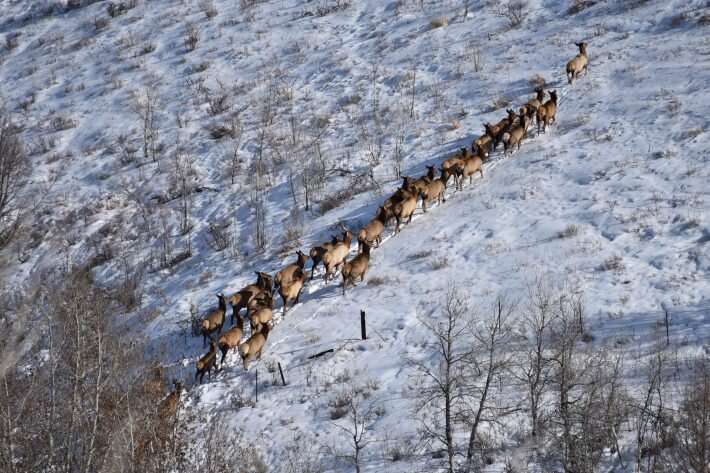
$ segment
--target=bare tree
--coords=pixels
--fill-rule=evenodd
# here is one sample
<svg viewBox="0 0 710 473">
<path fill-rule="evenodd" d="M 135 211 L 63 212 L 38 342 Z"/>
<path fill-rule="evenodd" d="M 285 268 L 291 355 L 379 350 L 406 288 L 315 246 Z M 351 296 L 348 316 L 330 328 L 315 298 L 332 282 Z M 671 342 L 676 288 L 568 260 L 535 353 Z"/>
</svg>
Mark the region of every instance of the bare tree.
<svg viewBox="0 0 710 473">
<path fill-rule="evenodd" d="M 575 346 L 580 337 L 581 332 L 574 314 L 576 307 L 569 299 L 560 298 L 558 302 L 558 321 L 552 329 L 553 341 L 555 349 L 550 361 L 554 364 L 553 380 L 558 398 L 558 417 L 562 432 L 562 460 L 565 472 L 573 472 L 577 463 L 576 456 L 576 442 L 574 426 L 574 416 L 572 410 L 575 400 L 571 395 L 574 389 L 584 382 L 582 376 L 586 374 L 585 366 L 579 366 L 578 359 L 575 355 Z"/>
<path fill-rule="evenodd" d="M 471 356 L 471 364 L 473 372 L 469 378 L 466 396 L 466 402 L 467 406 L 463 414 L 465 420 L 469 427 L 469 434 L 466 458 L 466 471 L 471 472 L 474 466 L 474 456 L 476 451 L 479 429 L 483 422 L 496 422 L 503 416 L 515 410 L 515 406 L 502 406 L 495 403 L 492 394 L 495 388 L 494 381 L 501 376 L 508 370 L 511 360 L 508 347 L 511 342 L 512 332 L 510 320 L 515 309 L 515 305 L 499 298 L 493 307 L 493 315 L 474 331 L 473 338 L 474 347 Z"/>
<path fill-rule="evenodd" d="M 692 379 L 685 388 L 679 412 L 679 421 L 675 432 L 678 444 L 674 451 L 673 457 L 682 471 L 687 471 L 697 473 L 706 473 L 710 464 L 710 361 L 706 356 L 695 361 L 692 371 Z"/>
<path fill-rule="evenodd" d="M 650 463 L 654 455 L 652 455 L 660 441 L 659 436 L 662 419 L 663 401 L 663 370 L 666 363 L 664 354 L 657 344 L 657 350 L 644 367 L 645 375 L 645 382 L 643 386 L 643 397 L 640 404 L 633 404 L 636 444 L 635 460 L 637 472 L 642 472 L 644 456 L 649 460 L 645 471 L 652 471 Z"/>
<path fill-rule="evenodd" d="M 169 212 L 162 208 L 158 215 L 160 225 L 157 239 L 160 246 L 160 253 L 158 257 L 158 263 L 160 268 L 167 268 L 172 260 L 173 245 L 172 242 L 172 226 L 169 217 Z"/>
<path fill-rule="evenodd" d="M 193 157 L 179 144 L 174 154 L 173 184 L 175 188 L 175 192 L 179 199 L 180 229 L 182 235 L 188 234 L 192 227 L 191 218 L 192 202 L 193 194 L 195 190 L 195 176 L 196 172 L 193 165 Z"/>
<path fill-rule="evenodd" d="M 29 163 L 19 136 L 19 129 L 11 122 L 9 116 L 0 108 L 0 249 L 10 242 L 19 226 L 21 219 L 21 210 L 20 195 L 29 173 Z"/>
<path fill-rule="evenodd" d="M 260 251 L 266 249 L 268 241 L 266 231 L 266 206 L 265 206 L 263 193 L 256 189 L 251 192 L 249 199 L 249 203 L 254 214 L 254 230 L 253 239 L 255 248 Z"/>
<path fill-rule="evenodd" d="M 470 360 L 470 345 L 466 342 L 471 334 L 471 320 L 469 316 L 467 303 L 462 293 L 457 288 L 452 288 L 447 291 L 441 318 L 433 316 L 419 321 L 432 333 L 435 352 L 435 359 L 426 361 L 410 360 L 421 377 L 421 381 L 418 385 L 419 398 L 415 405 L 416 412 L 422 412 L 426 409 L 431 410 L 432 420 L 427 416 L 421 424 L 426 436 L 436 440 L 443 445 L 447 453 L 447 472 L 453 473 L 455 452 L 454 437 L 454 423 L 459 401 L 463 398 L 465 386 L 465 372 Z M 437 420 L 443 417 L 444 421 L 443 427 Z"/>
<path fill-rule="evenodd" d="M 133 337 L 129 340 L 108 318 L 121 308 L 111 296 L 112 292 L 95 286 L 86 270 L 78 269 L 68 273 L 45 275 L 41 288 L 32 296 L 33 312 L 38 318 L 32 321 L 42 331 L 31 352 L 18 363 L 18 368 L 5 371 L 0 376 L 0 471 L 14 473 L 45 471 L 87 473 L 96 471 L 138 473 L 197 471 L 182 464 L 185 457 L 186 435 L 179 415 L 162 420 L 155 409 L 164 393 L 162 375 L 146 377 L 142 345 Z M 37 363 L 36 352 L 42 352 L 42 361 Z"/>
<path fill-rule="evenodd" d="M 628 401 L 621 385 L 621 358 L 607 356 L 606 350 L 592 351 L 580 351 L 577 346 L 582 337 L 582 321 L 583 305 L 580 296 L 564 293 L 555 301 L 557 314 L 551 327 L 553 349 L 549 360 L 553 365 L 552 384 L 557 400 L 557 408 L 553 421 L 558 428 L 562 466 L 565 472 L 588 473 L 595 471 L 606 447 L 615 449 L 617 445 L 616 433 L 627 415 L 626 408 Z"/>
<path fill-rule="evenodd" d="M 409 125 L 407 122 L 406 111 L 398 107 L 395 111 L 394 124 L 393 129 L 394 129 L 392 158 L 394 174 L 397 180 L 401 179 L 402 175 L 402 166 L 405 154 L 405 141 L 406 135 Z"/>
<path fill-rule="evenodd" d="M 371 400 L 366 399 L 362 394 L 362 390 L 354 386 L 348 386 L 342 394 L 346 415 L 342 420 L 332 422 L 336 427 L 344 433 L 351 445 L 351 449 L 347 450 L 340 449 L 334 446 L 330 447 L 331 452 L 337 457 L 345 460 L 352 464 L 355 468 L 357 473 L 361 473 L 362 452 L 370 444 L 369 431 L 371 429 L 376 417 L 376 407 Z"/>
<path fill-rule="evenodd" d="M 243 134 L 243 128 L 241 122 L 238 117 L 233 117 L 232 122 L 232 128 L 233 132 L 231 135 L 231 139 L 229 143 L 229 148 L 227 153 L 229 166 L 229 173 L 232 185 L 234 185 L 236 178 L 239 174 L 241 169 L 241 161 L 239 151 Z"/>
<path fill-rule="evenodd" d="M 543 396 L 550 382 L 551 372 L 551 366 L 547 359 L 546 353 L 549 349 L 549 331 L 555 315 L 554 310 L 555 306 L 554 297 L 543 275 L 528 286 L 528 302 L 523 315 L 519 333 L 524 342 L 520 361 L 513 367 L 512 371 L 514 376 L 525 385 L 527 392 L 527 398 L 531 424 L 531 435 L 536 439 L 541 426 L 540 412 L 542 407 Z"/>
<path fill-rule="evenodd" d="M 508 0 L 498 5 L 495 11 L 497 15 L 506 18 L 511 28 L 515 28 L 521 25 L 528 15 L 528 5 L 526 0 Z"/>
<path fill-rule="evenodd" d="M 143 156 L 145 160 L 152 159 L 153 162 L 158 162 L 158 137 L 159 132 L 157 124 L 157 111 L 160 107 L 158 95 L 154 86 L 150 85 L 134 93 L 131 109 L 140 119 L 141 125 L 143 144 Z"/>
<path fill-rule="evenodd" d="M 37 311 L 43 313 L 46 324 L 45 334 L 39 347 L 45 349 L 46 359 L 41 366 L 34 365 L 30 375 L 16 371 L 7 374 L 2 381 L 3 392 L 0 396 L 0 412 L 4 414 L 0 432 L 5 454 L 0 454 L 0 470 L 13 472 L 44 471 L 90 472 L 100 470 L 107 446 L 107 436 L 113 427 L 107 422 L 115 392 L 118 371 L 121 367 L 122 353 L 116 339 L 108 336 L 107 308 L 109 301 L 104 292 L 93 287 L 86 271 L 77 271 L 63 276 L 66 280 L 59 288 L 49 287 L 37 295 Z"/>
</svg>

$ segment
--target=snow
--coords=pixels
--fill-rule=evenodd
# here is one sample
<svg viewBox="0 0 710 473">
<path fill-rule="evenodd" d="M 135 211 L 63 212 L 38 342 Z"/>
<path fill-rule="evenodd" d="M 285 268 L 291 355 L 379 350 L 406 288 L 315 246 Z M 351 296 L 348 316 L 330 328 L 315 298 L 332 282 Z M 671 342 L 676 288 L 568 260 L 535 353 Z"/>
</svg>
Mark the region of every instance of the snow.
<svg viewBox="0 0 710 473">
<path fill-rule="evenodd" d="M 568 2 L 544 0 L 529 1 L 530 14 L 520 28 L 510 30 L 491 4 L 476 1 L 466 19 L 458 2 L 401 2 L 360 1 L 324 17 L 302 15 L 323 2 L 267 1 L 244 13 L 235 2 L 215 1 L 219 15 L 209 21 L 195 3 L 146 2 L 94 32 L 93 18 L 106 15 L 104 2 L 23 21 L 27 3 L 0 0 L 0 38 L 21 31 L 18 48 L 0 50 L 0 79 L 7 108 L 26 123 L 24 134 L 34 153 L 33 193 L 50 182 L 47 211 L 34 222 L 43 244 L 27 249 L 25 240 L 5 251 L 3 271 L 14 288 L 25 288 L 57 264 L 85 262 L 92 253 L 92 240 L 111 241 L 118 257 L 94 270 L 97 279 L 109 285 L 122 279 L 122 261 L 147 262 L 161 247 L 139 230 L 144 225 L 141 208 L 170 186 L 176 142 L 192 156 L 197 183 L 210 189 L 192 196 L 192 257 L 174 267 L 145 273 L 142 307 L 120 320 L 149 340 L 149 354 L 173 368 L 174 375 L 192 379 L 194 362 L 202 353 L 201 337 L 184 338 L 191 304 L 206 313 L 218 291 L 230 293 L 253 281 L 255 269 L 273 273 L 295 257 L 279 252 L 284 227 L 296 216 L 303 226 L 302 249 L 329 238 L 341 222 L 354 229 L 366 222 L 386 195 L 397 187 L 389 156 L 373 170 L 382 188 L 361 193 L 324 214 L 303 210 L 304 197 L 299 187 L 299 211 L 293 211 L 287 169 L 300 169 L 288 140 L 288 100 L 277 99 L 275 129 L 285 144 L 265 194 L 268 250 L 258 253 L 251 239 L 255 218 L 248 204 L 249 172 L 258 147 L 259 115 L 271 73 L 282 95 L 293 93 L 292 114 L 304 129 L 311 117 L 328 118 L 322 149 L 330 166 L 361 172 L 366 162 L 357 119 L 378 104 L 390 137 L 398 126 L 393 111 L 409 104 L 411 70 L 416 70 L 415 120 L 406 119 L 404 174 L 417 175 L 480 134 L 484 122 L 498 120 L 533 96 L 532 75 L 539 74 L 560 93 L 557 121 L 543 136 L 531 131 L 520 151 L 507 158 L 497 151 L 484 166 L 484 177 L 458 193 L 449 188 L 447 202 L 423 214 L 418 209 L 413 222 L 374 251 L 366 280 L 343 296 L 338 283 L 309 282 L 298 305 L 277 320 L 262 359 L 245 373 L 236 354 L 230 354 L 223 370 L 207 384 L 191 387 L 185 408 L 208 420 L 219 416 L 251 438 L 267 438 L 266 459 L 276 465 L 294 431 L 325 444 L 341 435 L 329 417 L 328 404 L 348 378 L 374 385 L 369 402 L 382 408 L 369 433 L 376 442 L 365 451 L 365 471 L 410 471 L 427 468 L 429 457 L 382 463 L 383 443 L 417 439 L 418 422 L 413 410 L 417 384 L 409 359 L 430 356 L 429 336 L 419 318 L 436 316 L 448 286 L 463 287 L 482 314 L 499 294 L 522 300 L 529 280 L 541 274 L 557 282 L 566 281 L 583 296 L 593 345 L 627 353 L 646 353 L 659 336 L 666 306 L 671 316 L 670 343 L 681 361 L 707 351 L 710 334 L 707 174 L 710 36 L 698 19 L 707 8 L 704 1 L 648 1 L 633 9 L 618 0 L 602 1 L 574 16 L 566 13 Z M 196 93 L 201 79 L 210 90 L 229 86 L 244 126 L 240 155 L 245 164 L 237 184 L 231 186 L 225 164 L 226 142 L 212 139 L 204 128 L 227 118 L 209 116 L 207 104 Z M 142 156 L 139 123 L 131 108 L 131 94 L 150 82 L 158 93 L 160 139 L 166 150 L 160 163 L 122 164 L 116 141 L 124 133 Z M 576 53 L 573 41 L 589 42 L 590 72 L 572 85 L 566 83 L 563 64 Z M 230 224 L 238 249 L 215 252 L 205 242 L 210 223 Z M 165 204 L 175 256 L 187 244 L 177 227 L 178 200 Z M 233 410 L 230 397 L 241 390 L 250 397 L 257 368 L 261 385 L 257 405 Z M 201 30 L 197 50 L 186 53 L 182 40 L 188 20 Z M 333 176 L 321 198 L 349 185 L 348 176 Z M 50 123 L 57 114 L 76 121 L 76 127 L 58 131 Z M 359 310 L 366 310 L 368 341 L 360 341 Z M 475 71 L 471 55 L 477 47 L 483 59 L 483 71 Z M 41 140 L 56 139 L 54 151 L 37 152 Z M 149 216 L 153 234 L 160 229 L 159 209 Z M 431 29 L 431 18 L 448 17 L 448 26 Z M 275 369 L 281 363 L 288 383 L 281 387 Z M 156 46 L 152 53 L 138 54 L 146 41 Z M 330 347 L 336 351 L 311 360 L 307 357 Z M 15 256 L 24 249 L 31 256 L 21 264 Z M 66 218 L 84 208 L 89 209 L 87 217 Z M 33 96 L 25 114 L 18 105 Z"/>
</svg>

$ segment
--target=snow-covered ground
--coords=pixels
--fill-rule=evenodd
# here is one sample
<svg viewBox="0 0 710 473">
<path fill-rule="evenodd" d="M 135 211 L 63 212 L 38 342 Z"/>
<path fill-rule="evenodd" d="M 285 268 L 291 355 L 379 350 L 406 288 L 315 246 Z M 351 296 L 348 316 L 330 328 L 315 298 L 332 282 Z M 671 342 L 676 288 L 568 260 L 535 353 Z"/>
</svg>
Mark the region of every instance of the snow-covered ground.
<svg viewBox="0 0 710 473">
<path fill-rule="evenodd" d="M 137 263 L 145 263 L 141 305 L 123 320 L 149 341 L 150 353 L 171 368 L 171 374 L 191 381 L 195 359 L 203 352 L 200 338 L 186 337 L 191 304 L 202 313 L 215 303 L 214 293 L 235 291 L 253 280 L 255 269 L 273 273 L 294 256 L 282 250 L 285 227 L 298 228 L 300 248 L 328 239 L 341 222 L 354 229 L 368 220 L 384 197 L 400 183 L 393 176 L 394 141 L 401 132 L 404 175 L 418 175 L 480 134 L 486 121 L 495 122 L 533 96 L 533 76 L 540 75 L 560 96 L 556 122 L 544 136 L 531 132 L 520 151 L 507 158 L 496 152 L 484 167 L 484 176 L 425 215 L 418 209 L 413 222 L 374 251 L 367 280 L 343 296 L 338 283 L 309 282 L 298 305 L 277 320 L 261 361 L 244 373 L 237 355 L 231 353 L 223 370 L 208 383 L 191 388 L 185 406 L 202 419 L 221 418 L 251 438 L 260 438 L 269 464 L 276 465 L 295 434 L 324 446 L 343 434 L 331 420 L 329 405 L 349 379 L 366 385 L 378 413 L 367 435 L 374 441 L 365 451 L 364 471 L 430 471 L 422 446 L 402 462 L 385 462 L 383 452 L 392 443 L 417 443 L 419 424 L 414 412 L 415 372 L 409 360 L 431 356 L 430 334 L 419 319 L 437 316 L 448 287 L 463 287 L 482 314 L 499 295 L 523 300 L 528 282 L 538 276 L 568 284 L 583 296 L 588 331 L 598 346 L 628 354 L 629 374 L 658 335 L 666 306 L 671 316 L 670 340 L 679 361 L 707 351 L 710 334 L 710 267 L 707 187 L 710 63 L 709 11 L 707 1 L 600 1 L 576 14 L 568 13 L 570 1 L 530 0 L 527 19 L 516 29 L 495 12 L 497 2 L 473 2 L 465 18 L 462 2 L 360 0 L 322 17 L 310 13 L 337 2 L 272 0 L 243 11 L 237 2 L 215 1 L 218 14 L 209 20 L 197 2 L 146 1 L 97 29 L 95 18 L 107 18 L 105 2 L 49 14 L 33 2 L 0 0 L 0 78 L 5 106 L 22 122 L 34 165 L 31 190 L 48 197 L 29 234 L 3 253 L 3 271 L 14 288 L 26 287 L 51 266 L 83 263 L 105 244 L 115 257 L 93 269 L 99 281 L 116 285 Z M 353 184 L 351 178 L 367 169 L 376 114 L 384 131 L 383 156 L 366 187 L 324 214 L 318 203 Z M 160 162 L 142 158 L 142 130 L 132 94 L 148 90 L 155 95 Z M 229 166 L 235 139 L 213 139 L 207 128 L 228 122 L 235 111 L 242 126 L 239 173 L 232 185 Z M 204 190 L 191 196 L 191 233 L 179 232 L 181 198 L 175 198 L 178 160 L 193 183 Z M 261 148 L 266 250 L 255 250 L 254 174 Z M 581 39 L 589 42 L 590 73 L 570 86 L 564 78 L 564 65 Z M 314 190 L 315 210 L 304 211 L 303 165 L 329 169 L 326 187 Z M 229 248 L 217 253 L 207 242 L 210 224 L 222 225 L 232 237 Z M 193 256 L 165 270 L 156 261 L 167 243 L 173 258 L 189 245 Z M 261 385 L 258 404 L 236 409 L 238 394 L 251 397 L 257 368 Z M 221 90 L 227 94 L 228 111 L 212 114 L 206 97 Z M 196 49 L 188 52 L 184 42 L 188 24 L 200 31 Z M 366 311 L 369 340 L 360 342 L 360 309 Z M 288 386 L 277 381 L 276 361 L 282 365 Z M 134 160 L 122 160 L 125 147 L 136 148 Z M 332 348 L 336 351 L 312 360 L 308 356 Z M 262 125 L 267 107 L 274 118 Z M 442 17 L 448 25 L 432 27 Z"/>
</svg>

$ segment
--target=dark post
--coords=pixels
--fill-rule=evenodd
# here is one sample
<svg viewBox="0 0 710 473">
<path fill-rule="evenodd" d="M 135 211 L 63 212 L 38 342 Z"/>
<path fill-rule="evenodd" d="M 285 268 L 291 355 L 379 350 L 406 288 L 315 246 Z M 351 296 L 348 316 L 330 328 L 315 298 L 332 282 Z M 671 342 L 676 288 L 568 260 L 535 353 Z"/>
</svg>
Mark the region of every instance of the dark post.
<svg viewBox="0 0 710 473">
<path fill-rule="evenodd" d="M 669 337 L 669 313 L 667 308 L 664 303 L 663 307 L 662 305 L 665 315 L 665 326 L 666 330 L 667 346 L 671 345 L 670 344 Z"/>
<path fill-rule="evenodd" d="M 280 362 L 277 362 L 278 366 L 278 367 L 282 381 L 283 385 L 285 386 L 286 384 L 284 376 Z"/>
<path fill-rule="evenodd" d="M 366 340 L 367 338 L 366 332 L 365 311 L 361 310 L 360 314 L 361 324 L 361 336 L 362 340 Z"/>
<path fill-rule="evenodd" d="M 256 369 L 255 372 L 255 405 L 258 401 L 258 369 Z"/>
</svg>

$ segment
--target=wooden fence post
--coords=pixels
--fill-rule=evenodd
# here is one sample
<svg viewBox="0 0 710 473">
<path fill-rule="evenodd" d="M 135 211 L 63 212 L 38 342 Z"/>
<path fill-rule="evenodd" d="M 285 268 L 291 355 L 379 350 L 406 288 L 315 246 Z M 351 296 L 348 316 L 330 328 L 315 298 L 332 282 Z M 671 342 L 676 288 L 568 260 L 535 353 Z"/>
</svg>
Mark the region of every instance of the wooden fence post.
<svg viewBox="0 0 710 473">
<path fill-rule="evenodd" d="M 665 304 L 663 304 L 662 307 L 664 311 L 665 315 L 665 324 L 666 332 L 667 346 L 671 345 L 670 344 L 669 337 L 669 312 Z"/>
<path fill-rule="evenodd" d="M 361 336 L 362 340 L 366 340 L 367 338 L 366 330 L 365 311 L 361 310 L 360 314 L 361 324 Z"/>
<path fill-rule="evenodd" d="M 279 371 L 282 381 L 283 385 L 286 386 L 286 383 L 283 372 L 280 362 L 277 362 L 278 367 Z"/>
</svg>

